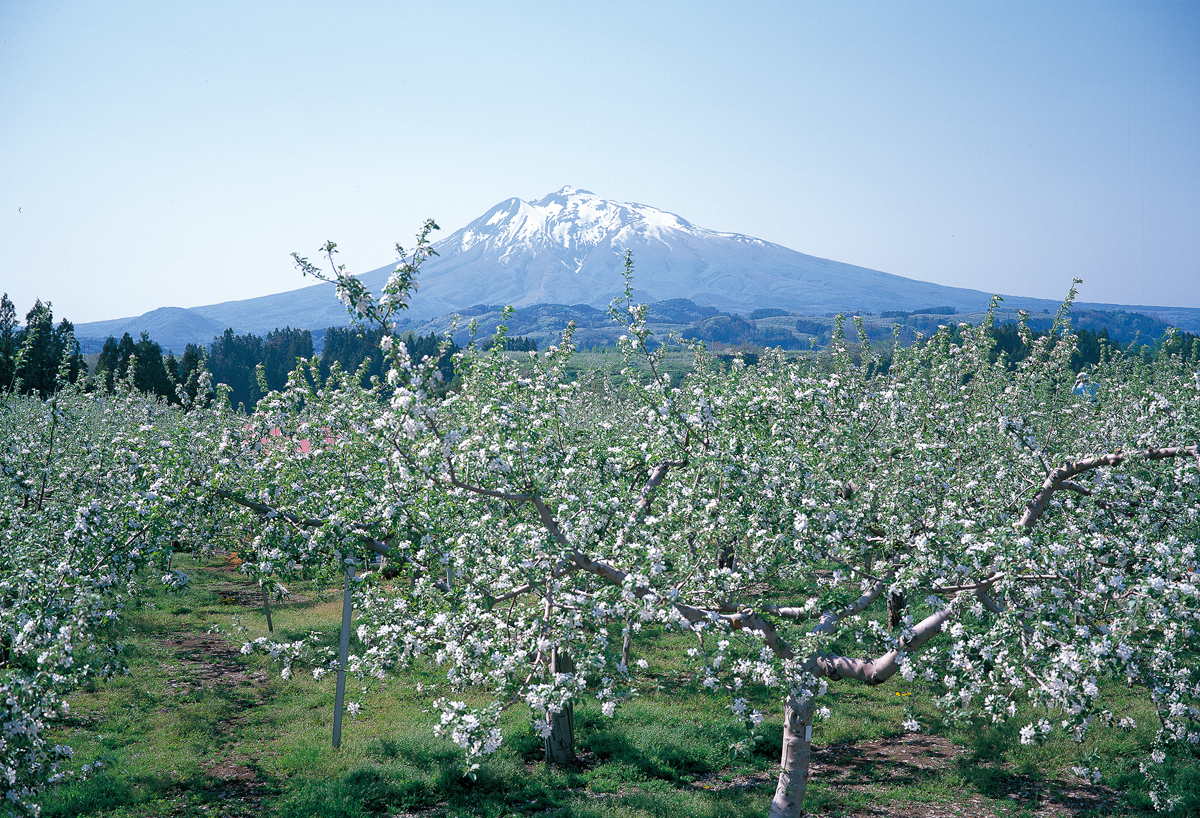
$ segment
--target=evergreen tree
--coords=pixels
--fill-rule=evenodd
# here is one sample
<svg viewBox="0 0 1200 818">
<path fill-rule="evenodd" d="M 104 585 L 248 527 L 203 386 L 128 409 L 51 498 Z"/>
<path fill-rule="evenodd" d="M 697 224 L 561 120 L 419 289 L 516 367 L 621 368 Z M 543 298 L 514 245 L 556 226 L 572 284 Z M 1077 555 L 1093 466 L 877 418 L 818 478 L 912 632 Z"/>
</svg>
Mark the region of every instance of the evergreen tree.
<svg viewBox="0 0 1200 818">
<path fill-rule="evenodd" d="M 322 352 L 320 358 L 320 371 L 322 380 L 327 379 L 332 366 L 336 361 L 344 371 L 355 372 L 369 356 L 371 363 L 363 379 L 363 386 L 367 386 L 371 377 L 380 377 L 382 372 L 382 353 L 378 347 L 382 334 L 382 330 L 362 332 L 353 327 L 329 327 L 326 333 Z"/>
<path fill-rule="evenodd" d="M 111 393 L 115 387 L 115 373 L 118 368 L 119 357 L 118 342 L 113 336 L 108 336 L 98 357 L 95 377 L 101 387 L 107 392 Z"/>
<path fill-rule="evenodd" d="M 19 335 L 20 349 L 16 375 L 22 394 L 38 393 L 44 397 L 54 390 L 58 362 L 55 358 L 53 347 L 54 336 L 53 327 L 53 317 L 50 304 L 44 304 L 38 299 L 25 318 L 25 327 Z"/>
<path fill-rule="evenodd" d="M 134 353 L 137 361 L 134 372 L 134 386 L 140 391 L 166 398 L 171 401 L 176 401 L 174 383 L 168 374 L 164 361 L 163 353 L 160 345 L 150 339 L 147 332 L 142 332 L 139 340 L 134 346 Z"/>
<path fill-rule="evenodd" d="M 96 379 L 102 379 L 104 389 L 111 393 L 115 388 L 116 382 L 124 379 L 128 374 L 130 360 L 137 352 L 137 346 L 128 332 L 124 333 L 119 342 L 111 335 L 107 338 L 97 361 Z"/>
<path fill-rule="evenodd" d="M 263 338 L 252 334 L 235 335 L 230 327 L 220 336 L 215 338 L 210 349 L 208 368 L 212 374 L 214 382 L 227 384 L 230 388 L 229 400 L 233 407 L 243 406 L 248 411 L 252 411 L 262 394 L 257 382 L 256 368 L 263 358 Z"/>
<path fill-rule="evenodd" d="M 25 328 L 13 334 L 18 350 L 16 358 L 15 381 L 23 395 L 35 393 L 44 398 L 55 390 L 60 366 L 66 361 L 68 381 L 74 382 L 82 375 L 86 375 L 86 366 L 74 336 L 72 323 L 64 319 L 56 329 L 53 324 L 53 313 L 49 302 L 43 304 L 39 299 L 26 316 Z"/>
<path fill-rule="evenodd" d="M 1087 329 L 1078 330 L 1076 334 L 1077 342 L 1077 347 L 1071 358 L 1071 368 L 1077 373 L 1087 366 L 1093 366 L 1099 363 L 1105 355 L 1105 349 L 1109 353 L 1120 346 L 1110 340 L 1107 327 L 1102 327 L 1098 332 Z"/>
<path fill-rule="evenodd" d="M 453 355 L 460 350 L 459 346 L 452 342 L 443 354 L 439 352 L 443 338 L 432 332 L 425 336 L 415 336 L 410 332 L 404 337 L 404 342 L 412 359 L 418 362 L 427 356 L 438 357 L 438 368 L 443 378 L 443 383 L 448 384 L 454 379 Z M 536 350 L 536 342 L 531 339 L 526 339 L 525 350 L 531 349 Z"/>
<path fill-rule="evenodd" d="M 15 306 L 5 293 L 0 298 L 0 391 L 8 391 L 12 389 L 15 376 L 15 360 L 19 346 L 17 335 L 19 326 L 16 317 Z"/>
<path fill-rule="evenodd" d="M 1027 358 L 1030 352 L 1030 348 L 1020 337 L 1018 325 L 1012 321 L 992 326 L 991 334 L 996 344 L 989 353 L 989 357 L 992 362 L 998 360 L 1001 353 L 1005 352 L 1008 370 L 1014 370 L 1017 363 Z M 1039 337 L 1040 333 L 1033 331 L 1032 338 Z"/>
<path fill-rule="evenodd" d="M 183 384 L 184 391 L 195 402 L 199 388 L 199 379 L 202 372 L 207 370 L 207 357 L 203 346 L 195 344 L 187 344 L 182 357 L 179 361 L 176 373 L 179 383 Z"/>
<path fill-rule="evenodd" d="M 127 377 L 128 373 L 130 359 L 136 353 L 136 346 L 130 334 L 126 331 L 123 335 L 118 345 L 117 355 L 118 365 L 115 371 L 117 379 L 123 379 Z"/>
<path fill-rule="evenodd" d="M 82 376 L 85 380 L 88 373 L 86 362 L 80 350 L 80 346 L 74 335 L 74 328 L 73 323 L 64 318 L 55 329 L 53 345 L 60 364 L 67 355 L 68 371 L 68 380 L 72 383 L 76 383 Z"/>
<path fill-rule="evenodd" d="M 382 330 L 360 332 L 354 328 L 329 327 L 326 333 L 324 345 L 320 359 L 320 371 L 323 380 L 327 378 L 333 363 L 337 362 L 344 371 L 355 372 L 367 357 L 372 361 L 362 380 L 363 387 L 369 386 L 371 377 L 381 377 L 383 354 L 379 348 Z M 412 358 L 418 361 L 427 356 L 438 356 L 442 338 L 434 333 L 418 337 L 409 332 L 403 340 Z M 452 355 L 461 349 L 453 342 L 439 360 L 438 367 L 443 377 L 443 382 L 449 384 L 454 375 Z"/>
<path fill-rule="evenodd" d="M 298 358 L 312 358 L 314 349 L 311 331 L 286 327 L 269 332 L 263 342 L 263 362 L 268 387 L 272 390 L 281 390 L 285 387 L 289 374 L 295 369 Z"/>
</svg>

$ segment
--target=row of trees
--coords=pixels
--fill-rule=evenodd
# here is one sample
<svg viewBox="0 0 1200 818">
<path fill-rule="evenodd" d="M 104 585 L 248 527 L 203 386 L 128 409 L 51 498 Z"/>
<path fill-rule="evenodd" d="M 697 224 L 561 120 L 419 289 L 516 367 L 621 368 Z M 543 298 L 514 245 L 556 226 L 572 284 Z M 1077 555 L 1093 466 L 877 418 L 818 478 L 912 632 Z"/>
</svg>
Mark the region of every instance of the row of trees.
<svg viewBox="0 0 1200 818">
<path fill-rule="evenodd" d="M 298 360 L 314 358 L 314 341 L 311 331 L 287 327 L 269 332 L 265 337 L 249 333 L 239 335 L 228 329 L 206 349 L 196 344 L 188 344 L 182 357 L 177 359 L 173 352 L 164 353 L 160 345 L 144 333 L 136 343 L 127 332 L 119 342 L 112 336 L 106 341 L 98 361 L 95 382 L 111 393 L 117 383 L 129 375 L 131 361 L 135 361 L 132 384 L 137 390 L 162 397 L 173 403 L 179 403 L 179 387 L 192 400 L 196 400 L 201 371 L 210 372 L 212 384 L 227 384 L 229 405 L 252 411 L 265 393 L 283 390 Z M 372 378 L 379 379 L 385 371 L 378 345 L 382 334 L 377 331 L 364 333 L 354 328 L 331 327 L 324 334 L 324 347 L 319 366 L 312 375 L 323 383 L 328 381 L 335 365 L 344 371 L 359 373 L 362 385 L 369 386 Z M 457 346 L 444 351 L 439 349 L 440 339 L 431 334 L 423 337 L 406 336 L 403 340 L 414 357 L 435 356 L 447 382 L 453 378 L 452 356 Z"/>
<path fill-rule="evenodd" d="M 180 403 L 179 390 L 181 386 L 189 399 L 194 400 L 198 394 L 200 375 L 204 368 L 205 354 L 203 348 L 194 344 L 188 344 L 181 359 L 177 359 L 172 351 L 164 355 L 160 345 L 143 332 L 139 340 L 135 343 L 129 333 L 125 333 L 119 342 L 111 336 L 107 339 L 97 360 L 94 382 L 110 393 L 114 391 L 117 383 L 129 377 L 132 364 L 132 384 L 137 390 L 164 398 L 173 403 Z"/>
<path fill-rule="evenodd" d="M 119 382 L 131 377 L 135 390 L 179 404 L 181 391 L 191 402 L 197 399 L 203 371 L 212 374 L 211 382 L 228 384 L 230 405 L 251 411 L 266 392 L 283 389 L 298 360 L 315 356 L 312 332 L 286 327 L 260 336 L 250 333 L 239 335 L 228 329 L 207 348 L 189 343 L 179 358 L 144 333 L 136 340 L 129 334 L 106 338 L 88 386 L 113 394 Z M 55 327 L 50 303 L 37 302 L 26 315 L 23 327 L 18 320 L 15 306 L 6 293 L 0 296 L 0 390 L 47 397 L 57 388 L 60 369 L 66 363 L 65 375 L 69 384 L 88 379 L 88 368 L 75 337 L 73 323 L 64 319 Z M 361 375 L 364 387 L 384 373 L 378 332 L 363 334 L 357 328 L 328 328 L 319 373 L 322 382 L 328 379 L 333 365 L 355 373 L 369 357 L 371 362 Z M 447 382 L 453 378 L 452 356 L 457 346 L 441 352 L 436 335 L 415 337 L 410 334 L 404 339 L 415 358 L 434 355 Z M 259 382 L 258 367 L 262 366 L 264 382 Z"/>
<path fill-rule="evenodd" d="M 251 412 L 264 392 L 259 382 L 258 367 L 262 367 L 267 390 L 280 390 L 286 384 L 288 375 L 294 369 L 299 358 L 313 358 L 314 348 L 311 331 L 287 328 L 270 331 L 264 338 L 251 333 L 237 335 L 229 328 L 211 344 L 207 367 L 213 376 L 213 382 L 226 384 L 230 387 L 229 400 L 233 407 L 243 406 Z"/>
<path fill-rule="evenodd" d="M 487 351 L 473 345 L 453 356 L 459 388 L 445 390 L 447 341 L 423 355 L 392 329 L 429 247 L 428 227 L 377 300 L 336 265 L 333 279 L 383 364 L 378 378 L 304 363 L 248 417 L 219 404 L 184 413 L 120 387 L 104 402 L 68 386 L 42 400 L 6 396 L 14 411 L 2 413 L 6 548 L 0 585 L 0 681 L 11 735 L 1 745 L 0 798 L 27 805 L 71 753 L 44 740 L 44 722 L 65 718 L 63 687 L 119 662 L 117 617 L 140 569 L 161 566 L 163 583 L 184 588 L 187 580 L 166 567 L 172 543 L 183 539 L 214 546 L 235 535 L 245 571 L 266 584 L 332 570 L 384 553 L 403 574 L 393 586 L 372 581 L 354 589 L 362 650 L 343 665 L 321 640 L 248 644 L 292 666 L 376 675 L 418 663 L 439 667 L 451 691 L 474 686 L 476 707 L 448 696 L 435 702 L 442 732 L 463 749 L 467 769 L 501 746 L 500 713 L 526 706 L 552 760 L 571 757 L 571 704 L 593 696 L 607 715 L 656 677 L 649 640 L 673 631 L 691 633 L 697 680 L 753 732 L 766 711 L 784 715 L 780 776 L 771 814 L 783 818 L 801 814 L 814 718 L 837 702 L 826 696 L 833 685 L 925 677 L 956 718 L 1023 723 L 1022 741 L 1065 731 L 1090 759 L 1089 729 L 1113 717 L 1129 685 L 1147 690 L 1160 724 L 1142 763 L 1156 804 L 1166 810 L 1189 793 L 1171 790 L 1167 768 L 1200 745 L 1200 555 L 1200 394 L 1195 357 L 1109 354 L 1080 375 L 1070 365 L 1079 345 L 1065 304 L 1049 334 L 1037 338 L 1023 322 L 1015 332 L 1029 352 L 1014 366 L 996 352 L 993 324 L 946 326 L 925 343 L 895 350 L 886 368 L 867 338 L 853 351 L 837 327 L 827 359 L 789 358 L 776 351 L 721 367 L 697 344 L 686 376 L 670 375 L 629 285 L 610 315 L 622 328 L 621 352 L 651 375 L 574 378 L 572 330 L 541 354 L 519 361 L 505 355 L 503 331 Z"/>
<path fill-rule="evenodd" d="M 298 379 L 268 400 L 239 438 L 229 438 L 222 466 L 199 478 L 209 493 L 237 505 L 257 532 L 249 570 L 282 577 L 306 567 L 387 553 L 408 576 L 393 590 L 373 585 L 357 595 L 363 648 L 348 665 L 370 675 L 429 661 L 444 669 L 449 686 L 490 689 L 482 707 L 442 698 L 439 730 L 462 747 L 470 765 L 502 744 L 498 715 L 518 703 L 528 706 L 551 760 L 570 757 L 571 704 L 595 696 L 609 715 L 640 684 L 653 682 L 654 665 L 637 652 L 638 635 L 680 629 L 698 634 L 697 677 L 752 729 L 763 709 L 783 709 L 784 736 L 773 816 L 798 816 L 802 810 L 813 724 L 831 684 L 926 678 L 955 717 L 987 723 L 1023 719 L 1023 742 L 1065 731 L 1088 756 L 1089 728 L 1114 718 L 1123 683 L 1148 690 L 1161 725 L 1142 765 L 1155 803 L 1165 811 L 1188 794 L 1170 790 L 1165 764 L 1200 745 L 1199 591 L 1200 403 L 1193 359 L 1112 354 L 1081 378 L 1070 366 L 1078 347 L 1066 302 L 1049 333 L 1037 338 L 1023 322 L 1016 331 L 1029 352 L 1013 367 L 995 353 L 994 321 L 945 327 L 925 343 L 894 351 L 890 367 L 880 367 L 867 341 L 854 354 L 837 330 L 828 362 L 764 353 L 755 365 L 716 366 L 701 346 L 682 380 L 663 372 L 663 346 L 653 349 L 645 309 L 628 299 L 611 310 L 625 331 L 622 353 L 645 362 L 651 379 L 571 380 L 572 332 L 527 365 L 492 351 L 469 347 L 458 356 L 459 390 L 440 392 L 431 361 L 415 362 L 387 331 L 399 297 L 387 289 L 378 301 L 339 269 L 335 279 L 344 301 L 379 331 L 388 362 L 389 399 L 355 384 L 315 395 Z M 342 666 L 322 643 L 271 644 L 265 637 L 249 645 L 293 665 Z M 273 430 L 294 440 L 320 422 L 328 443 L 319 453 L 259 444 Z"/>
<path fill-rule="evenodd" d="M 87 375 L 87 367 L 73 333 L 73 324 L 64 319 L 55 327 L 51 305 L 38 300 L 25 317 L 24 327 L 17 322 L 15 306 L 5 292 L 0 298 L 0 390 L 39 395 L 45 397 L 55 390 L 60 368 L 65 362 L 68 380 L 73 383 Z"/>
</svg>

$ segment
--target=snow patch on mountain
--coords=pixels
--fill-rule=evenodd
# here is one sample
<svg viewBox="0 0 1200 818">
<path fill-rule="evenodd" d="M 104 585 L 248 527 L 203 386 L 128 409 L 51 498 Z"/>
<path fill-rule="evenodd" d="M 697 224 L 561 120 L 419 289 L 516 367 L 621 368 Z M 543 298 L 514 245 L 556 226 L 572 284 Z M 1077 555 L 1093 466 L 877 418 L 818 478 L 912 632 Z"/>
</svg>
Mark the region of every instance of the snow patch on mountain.
<svg viewBox="0 0 1200 818">
<path fill-rule="evenodd" d="M 990 294 L 928 283 L 812 256 L 750 236 L 704 229 L 677 215 L 646 205 L 602 199 L 588 190 L 566 186 L 534 202 L 508 198 L 434 246 L 438 254 L 424 264 L 405 319 L 420 322 L 469 309 L 474 305 L 582 305 L 601 310 L 625 292 L 623 257 L 630 250 L 634 260 L 634 298 L 645 303 L 687 298 L 699 307 L 743 313 L 769 306 L 806 314 L 872 312 L 952 306 L 963 312 L 985 309 Z M 280 326 L 317 329 L 348 324 L 346 312 L 327 283 L 268 296 L 76 327 L 78 337 L 103 339 L 107 334 L 148 330 L 160 342 L 208 341 L 226 327 L 262 334 Z M 1200 310 L 1136 307 L 1120 308 L 1164 315 L 1164 320 L 1194 331 Z M 378 293 L 395 268 L 392 263 L 359 276 L 372 291 Z M 1057 302 L 1006 296 L 1005 307 L 1056 308 Z M 1105 310 L 1113 305 L 1076 304 Z"/>
</svg>

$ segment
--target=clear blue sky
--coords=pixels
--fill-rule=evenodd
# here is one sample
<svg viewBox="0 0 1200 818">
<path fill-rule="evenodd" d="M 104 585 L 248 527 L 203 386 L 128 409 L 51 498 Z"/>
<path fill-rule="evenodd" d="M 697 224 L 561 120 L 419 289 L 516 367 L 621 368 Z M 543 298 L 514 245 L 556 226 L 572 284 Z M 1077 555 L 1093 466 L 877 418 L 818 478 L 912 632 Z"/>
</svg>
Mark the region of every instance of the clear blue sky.
<svg viewBox="0 0 1200 818">
<path fill-rule="evenodd" d="M 1064 296 L 1073 275 L 1084 279 L 1083 300 L 1200 307 L 1200 2 L 788 2 L 166 3 L 0 1 L 0 284 L 23 315 L 37 296 L 77 323 L 267 294 L 305 285 L 288 258 L 335 239 L 352 271 L 390 263 L 394 241 L 408 242 L 426 216 L 439 220 L 444 237 L 504 198 L 536 199 L 566 184 L 675 212 L 703 227 L 758 236 L 810 254 L 940 283 L 1051 298 Z"/>
</svg>

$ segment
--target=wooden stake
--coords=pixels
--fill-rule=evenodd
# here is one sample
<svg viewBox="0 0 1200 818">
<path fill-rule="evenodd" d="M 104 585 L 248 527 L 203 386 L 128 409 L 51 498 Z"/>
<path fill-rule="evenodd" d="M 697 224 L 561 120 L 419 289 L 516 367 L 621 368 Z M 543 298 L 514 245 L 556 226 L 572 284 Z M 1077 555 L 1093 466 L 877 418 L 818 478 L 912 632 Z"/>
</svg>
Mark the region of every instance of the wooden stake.
<svg viewBox="0 0 1200 818">
<path fill-rule="evenodd" d="M 340 748 L 342 720 L 344 707 L 346 672 L 351 623 L 352 601 L 352 585 L 355 575 L 355 568 L 353 564 L 348 564 L 346 574 L 342 622 L 339 651 L 332 744 L 335 749 Z"/>
<path fill-rule="evenodd" d="M 263 604 L 266 615 L 269 633 L 273 633 L 273 625 L 268 593 L 265 584 L 259 584 L 262 592 Z"/>
</svg>

